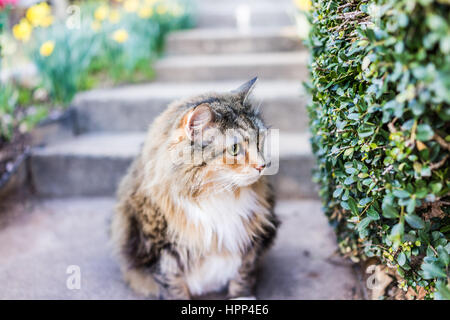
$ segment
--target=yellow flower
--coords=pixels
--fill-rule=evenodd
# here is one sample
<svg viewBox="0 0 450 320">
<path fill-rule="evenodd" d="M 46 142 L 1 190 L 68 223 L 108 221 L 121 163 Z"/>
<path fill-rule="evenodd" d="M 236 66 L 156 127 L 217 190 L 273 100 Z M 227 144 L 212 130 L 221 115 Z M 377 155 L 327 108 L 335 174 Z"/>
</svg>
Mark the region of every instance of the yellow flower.
<svg viewBox="0 0 450 320">
<path fill-rule="evenodd" d="M 115 9 L 113 10 L 111 10 L 109 16 L 109 21 L 114 24 L 119 22 L 120 20 L 120 14 L 119 10 Z"/>
<path fill-rule="evenodd" d="M 126 0 L 124 3 L 124 7 L 125 11 L 130 12 L 136 12 L 138 9 L 139 5 L 139 1 L 137 0 Z"/>
<path fill-rule="evenodd" d="M 168 10 L 167 6 L 164 4 L 159 4 L 156 8 L 156 12 L 160 15 L 161 15 L 165 14 Z"/>
<path fill-rule="evenodd" d="M 13 27 L 13 34 L 16 39 L 26 42 L 29 40 L 32 31 L 32 27 L 29 22 L 25 19 L 21 19 L 21 21 Z"/>
<path fill-rule="evenodd" d="M 92 22 L 91 25 L 92 30 L 96 31 L 96 32 L 100 30 L 102 25 L 101 24 L 100 22 L 95 20 L 95 21 Z"/>
<path fill-rule="evenodd" d="M 145 7 L 140 8 L 138 12 L 138 16 L 143 19 L 151 17 L 153 14 L 153 8 L 147 6 L 143 6 Z"/>
<path fill-rule="evenodd" d="M 53 51 L 55 46 L 55 42 L 50 40 L 43 43 L 40 48 L 40 54 L 45 57 L 47 57 L 51 55 Z"/>
<path fill-rule="evenodd" d="M 95 19 L 99 21 L 101 21 L 105 20 L 108 16 L 109 12 L 109 8 L 105 5 L 101 5 L 95 10 L 94 15 Z"/>
<path fill-rule="evenodd" d="M 54 17 L 50 15 L 48 16 L 43 17 L 41 21 L 41 25 L 42 27 L 46 27 L 50 26 L 53 22 L 54 21 Z"/>
<path fill-rule="evenodd" d="M 53 17 L 51 17 L 51 9 L 49 5 L 45 2 L 41 2 L 41 3 L 35 5 L 29 8 L 26 13 L 26 17 L 33 26 L 39 26 L 46 27 L 50 25 L 53 21 Z"/>
<path fill-rule="evenodd" d="M 294 0 L 295 3 L 298 8 L 302 11 L 308 11 L 310 10 L 312 5 L 311 0 Z"/>
<path fill-rule="evenodd" d="M 123 29 L 119 29 L 114 32 L 112 36 L 113 40 L 119 43 L 123 43 L 127 41 L 129 36 L 127 31 Z"/>
</svg>

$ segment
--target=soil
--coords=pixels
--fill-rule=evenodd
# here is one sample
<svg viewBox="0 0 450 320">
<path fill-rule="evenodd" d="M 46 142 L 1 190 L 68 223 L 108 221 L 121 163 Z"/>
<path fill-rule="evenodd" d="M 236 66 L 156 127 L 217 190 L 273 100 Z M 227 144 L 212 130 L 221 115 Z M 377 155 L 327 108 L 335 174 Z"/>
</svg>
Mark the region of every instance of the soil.
<svg viewBox="0 0 450 320">
<path fill-rule="evenodd" d="M 14 169 L 17 159 L 26 151 L 29 146 L 30 140 L 29 136 L 25 134 L 15 134 L 12 140 L 8 142 L 0 139 L 0 186 L 4 176 L 10 173 Z"/>
</svg>

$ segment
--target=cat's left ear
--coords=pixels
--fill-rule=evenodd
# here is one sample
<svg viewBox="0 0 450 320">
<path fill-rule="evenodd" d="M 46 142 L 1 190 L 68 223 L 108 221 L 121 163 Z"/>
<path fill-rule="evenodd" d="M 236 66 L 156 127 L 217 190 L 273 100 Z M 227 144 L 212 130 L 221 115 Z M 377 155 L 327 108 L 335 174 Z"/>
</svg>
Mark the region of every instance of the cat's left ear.
<svg viewBox="0 0 450 320">
<path fill-rule="evenodd" d="M 204 103 L 197 106 L 189 112 L 186 116 L 185 121 L 184 120 L 185 125 L 184 129 L 187 136 L 192 141 L 196 132 L 202 132 L 213 120 L 213 115 L 211 109 L 209 105 Z"/>
<path fill-rule="evenodd" d="M 236 95 L 241 99 L 242 103 L 244 103 L 247 98 L 254 88 L 258 79 L 257 77 L 256 77 L 245 83 L 238 88 L 232 91 L 231 92 Z"/>
</svg>

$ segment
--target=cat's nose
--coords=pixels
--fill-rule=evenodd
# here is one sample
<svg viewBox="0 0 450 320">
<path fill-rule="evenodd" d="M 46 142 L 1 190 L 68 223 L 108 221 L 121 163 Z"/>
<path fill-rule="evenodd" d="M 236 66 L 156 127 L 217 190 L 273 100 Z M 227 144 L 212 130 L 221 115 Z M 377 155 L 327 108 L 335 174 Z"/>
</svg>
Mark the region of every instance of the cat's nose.
<svg viewBox="0 0 450 320">
<path fill-rule="evenodd" d="M 266 164 L 264 164 L 262 165 L 257 166 L 254 168 L 260 172 L 266 167 Z"/>
</svg>

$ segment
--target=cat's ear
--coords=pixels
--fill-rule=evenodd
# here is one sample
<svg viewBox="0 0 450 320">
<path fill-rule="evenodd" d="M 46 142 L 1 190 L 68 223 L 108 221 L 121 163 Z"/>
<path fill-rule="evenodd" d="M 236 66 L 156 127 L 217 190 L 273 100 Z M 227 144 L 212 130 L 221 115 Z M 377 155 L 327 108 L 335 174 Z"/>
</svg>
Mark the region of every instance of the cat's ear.
<svg viewBox="0 0 450 320">
<path fill-rule="evenodd" d="M 193 140 L 195 132 L 200 132 L 204 130 L 213 120 L 213 114 L 209 105 L 204 103 L 197 106 L 190 111 L 186 116 L 185 121 L 185 125 L 184 129 L 187 136 L 190 140 Z"/>
<path fill-rule="evenodd" d="M 232 93 L 236 95 L 241 99 L 242 103 L 244 103 L 247 98 L 254 88 L 258 79 L 259 78 L 255 77 L 254 78 L 240 86 L 240 87 L 236 89 L 231 91 Z"/>
</svg>

